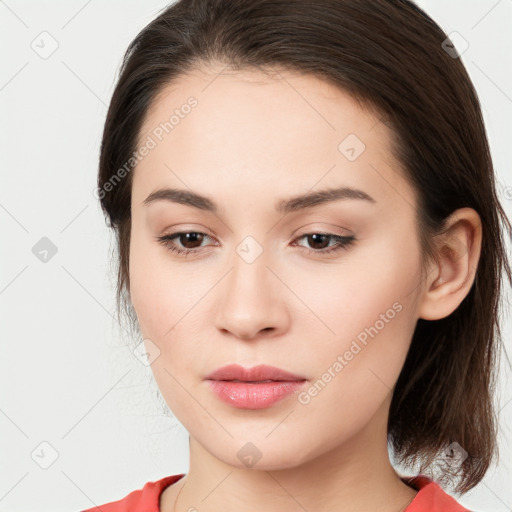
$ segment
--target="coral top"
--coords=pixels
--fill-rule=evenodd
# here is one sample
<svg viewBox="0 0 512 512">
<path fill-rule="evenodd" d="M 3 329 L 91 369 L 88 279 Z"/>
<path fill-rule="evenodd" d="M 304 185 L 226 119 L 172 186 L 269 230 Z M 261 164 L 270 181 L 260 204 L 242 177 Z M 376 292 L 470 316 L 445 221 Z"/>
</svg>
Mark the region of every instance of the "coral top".
<svg viewBox="0 0 512 512">
<path fill-rule="evenodd" d="M 180 474 L 165 477 L 159 480 L 146 483 L 143 488 L 132 492 L 122 499 L 82 511 L 83 512 L 160 512 L 159 503 L 160 496 L 165 488 L 182 478 L 186 474 Z M 402 477 L 403 481 L 418 491 L 414 499 L 403 512 L 470 512 L 465 508 L 461 506 L 436 483 L 425 476 L 421 475 L 416 477 Z"/>
</svg>

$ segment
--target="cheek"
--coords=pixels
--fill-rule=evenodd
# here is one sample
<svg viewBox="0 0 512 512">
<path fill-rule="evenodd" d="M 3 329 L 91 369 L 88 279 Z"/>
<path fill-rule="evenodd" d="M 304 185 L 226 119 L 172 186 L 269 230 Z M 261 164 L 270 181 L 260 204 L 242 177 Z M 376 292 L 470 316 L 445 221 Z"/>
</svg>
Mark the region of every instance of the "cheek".
<svg viewBox="0 0 512 512">
<path fill-rule="evenodd" d="M 170 265 L 164 248 L 151 239 L 149 234 L 141 230 L 133 229 L 131 238 L 129 271 L 130 277 L 130 295 L 143 335 L 156 341 L 163 340 L 172 333 L 173 328 L 193 305 L 197 301 L 201 286 L 196 286 L 197 277 L 185 266 Z"/>
<path fill-rule="evenodd" d="M 360 248 L 335 262 L 329 263 L 322 263 L 303 260 L 296 266 L 283 266 L 278 274 L 299 300 L 290 295 L 289 305 L 293 307 L 295 324 L 299 326 L 299 331 L 305 329 L 318 333 L 316 337 L 329 349 L 335 342 L 337 349 L 358 336 L 363 342 L 371 337 L 371 333 L 396 330 L 400 333 L 403 326 L 402 318 L 414 315 L 413 311 L 408 307 L 416 297 L 419 281 L 419 255 L 415 254 L 413 248 L 407 253 L 398 249 L 403 245 L 402 240 L 395 240 L 392 244 L 376 237 L 372 242 L 366 240 Z"/>
<path fill-rule="evenodd" d="M 197 374 L 197 356 L 204 352 L 204 311 L 201 307 L 201 300 L 213 286 L 208 280 L 200 278 L 194 265 L 170 265 L 164 249 L 158 245 L 152 246 L 150 241 L 138 238 L 137 233 L 132 239 L 130 251 L 130 294 L 143 338 L 148 339 L 159 348 L 160 354 L 151 365 L 156 380 L 165 398 L 179 399 L 179 384 L 171 378 L 171 374 L 183 382 L 183 376 Z"/>
<path fill-rule="evenodd" d="M 275 443 L 276 454 L 281 449 L 290 451 L 282 455 L 305 458 L 332 448 L 345 439 L 350 439 L 370 421 L 389 396 L 403 365 L 415 324 L 414 310 L 412 305 L 416 268 L 413 256 L 406 257 L 387 248 L 373 246 L 358 258 L 335 264 L 324 264 L 305 259 L 297 259 L 293 265 L 275 263 L 272 267 L 285 284 L 276 281 L 275 286 L 283 286 L 268 300 L 282 299 L 290 318 L 288 338 L 294 339 L 293 360 L 297 368 L 307 370 L 312 379 L 311 385 L 293 406 L 293 420 L 283 421 L 274 438 L 267 439 L 268 425 L 225 420 L 230 430 L 240 438 L 259 435 L 262 445 Z M 220 340 L 213 323 L 220 291 L 223 287 L 215 288 L 227 269 L 212 268 L 210 263 L 171 264 L 160 247 L 152 249 L 149 243 L 138 243 L 134 236 L 130 259 L 130 274 L 133 302 L 144 337 L 150 338 L 160 349 L 160 355 L 151 366 L 156 382 L 169 408 L 193 436 L 200 439 L 218 426 L 205 409 L 190 397 L 195 396 L 213 412 L 220 410 L 200 381 L 200 371 L 209 367 L 209 359 L 221 345 L 214 344 Z M 309 438 L 312 432 L 318 432 L 320 424 L 322 433 L 313 444 Z M 204 443 L 212 443 L 209 434 Z M 225 433 L 219 429 L 219 440 Z"/>
<path fill-rule="evenodd" d="M 356 264 L 351 261 L 334 273 L 332 268 L 315 274 L 314 279 L 303 280 L 299 293 L 308 298 L 307 305 L 317 316 L 308 313 L 297 320 L 296 332 L 317 333 L 314 339 L 314 358 L 312 359 L 311 340 L 305 338 L 301 357 L 313 361 L 318 384 L 317 389 L 304 396 L 304 402 L 316 402 L 320 408 L 329 402 L 338 403 L 354 411 L 372 411 L 392 389 L 404 363 L 416 323 L 415 292 L 419 269 L 415 256 L 393 251 L 391 247 L 386 251 L 373 249 L 369 258 L 361 257 Z M 307 294 L 308 290 L 316 290 L 316 294 Z M 316 394 L 324 396 L 317 400 Z"/>
<path fill-rule="evenodd" d="M 342 439 L 349 439 L 360 431 L 387 402 L 403 366 L 407 353 L 415 322 L 411 320 L 411 311 L 407 305 L 394 303 L 394 307 L 385 300 L 377 301 L 374 296 L 374 301 L 361 310 L 357 319 L 340 313 L 336 326 L 340 333 L 351 331 L 354 335 L 340 335 L 337 340 L 328 342 L 318 339 L 317 349 L 313 355 L 309 352 L 309 358 L 314 366 L 315 376 L 311 384 L 298 398 L 297 418 L 300 418 L 311 431 L 315 431 L 320 420 L 324 434 L 323 446 L 335 445 Z M 385 321 L 379 316 L 382 312 Z"/>
</svg>

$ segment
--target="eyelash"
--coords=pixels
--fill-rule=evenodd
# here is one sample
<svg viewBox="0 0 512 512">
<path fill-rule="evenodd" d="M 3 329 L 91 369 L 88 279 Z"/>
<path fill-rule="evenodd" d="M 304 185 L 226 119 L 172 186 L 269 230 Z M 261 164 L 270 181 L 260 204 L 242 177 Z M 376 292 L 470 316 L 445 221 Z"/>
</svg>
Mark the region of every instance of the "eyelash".
<svg viewBox="0 0 512 512">
<path fill-rule="evenodd" d="M 337 242 L 337 244 L 327 249 L 315 250 L 300 246 L 308 252 L 308 254 L 330 254 L 347 248 L 356 240 L 354 236 L 344 236 L 321 232 L 312 232 L 301 235 L 294 240 L 298 240 L 313 235 L 321 235 L 329 237 Z M 181 236 L 182 235 L 194 233 L 195 234 L 204 235 L 210 238 L 212 238 L 205 233 L 196 231 L 177 232 L 173 234 L 165 235 L 156 238 L 157 242 L 164 246 L 168 250 L 175 253 L 186 256 L 190 254 L 200 252 L 200 248 L 192 249 L 182 249 L 173 244 L 172 240 Z"/>
</svg>

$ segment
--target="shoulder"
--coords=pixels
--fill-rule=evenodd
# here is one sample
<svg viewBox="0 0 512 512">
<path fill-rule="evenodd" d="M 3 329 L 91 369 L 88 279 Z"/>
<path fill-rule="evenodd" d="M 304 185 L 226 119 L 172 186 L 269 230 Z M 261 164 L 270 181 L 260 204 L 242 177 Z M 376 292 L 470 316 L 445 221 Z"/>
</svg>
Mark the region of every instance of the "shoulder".
<svg viewBox="0 0 512 512">
<path fill-rule="evenodd" d="M 413 477 L 405 477 L 401 479 L 409 485 L 418 490 L 418 493 L 410 504 L 403 512 L 471 512 L 463 507 L 452 497 L 448 494 L 434 481 L 423 475 Z"/>
<path fill-rule="evenodd" d="M 111 502 L 82 511 L 80 512 L 159 512 L 159 498 L 164 489 L 184 476 L 184 474 L 176 474 L 178 475 L 167 476 L 159 480 L 147 482 L 141 489 L 134 490 L 123 498 L 119 500 Z"/>
</svg>

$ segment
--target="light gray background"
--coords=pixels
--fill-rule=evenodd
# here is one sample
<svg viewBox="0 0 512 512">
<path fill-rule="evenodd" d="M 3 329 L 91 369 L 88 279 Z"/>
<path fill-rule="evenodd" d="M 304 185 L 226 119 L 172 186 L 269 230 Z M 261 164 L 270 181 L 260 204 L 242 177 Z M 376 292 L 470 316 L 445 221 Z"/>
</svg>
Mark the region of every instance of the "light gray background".
<svg viewBox="0 0 512 512">
<path fill-rule="evenodd" d="M 148 370 L 129 352 L 114 320 L 114 280 L 110 278 L 112 239 L 93 194 L 102 127 L 121 58 L 130 40 L 166 5 L 167 1 L 74 1 L 48 2 L 0 0 L 1 66 L 0 72 L 1 154 L 0 218 L 2 238 L 0 269 L 1 354 L 0 363 L 1 396 L 0 409 L 0 511 L 73 511 L 118 499 L 150 480 L 188 471 L 188 434 L 177 420 L 162 414 Z M 511 127 L 512 123 L 512 0 L 420 0 L 421 6 L 449 33 L 457 31 L 470 43 L 462 58 L 480 95 L 504 207 L 512 219 Z M 500 461 L 477 487 L 459 501 L 472 510 L 504 512 L 512 510 L 512 459 L 510 451 L 512 410 L 509 369 L 501 373 Z M 43 264 L 31 250 L 42 237 L 47 237 L 57 246 L 57 253 Z M 503 323 L 506 342 L 510 347 L 511 326 L 509 316 Z M 41 52 L 52 50 L 51 44 L 59 44 L 53 55 L 41 57 Z M 39 466 L 51 464 L 54 453 L 58 457 L 46 470 Z"/>
</svg>

